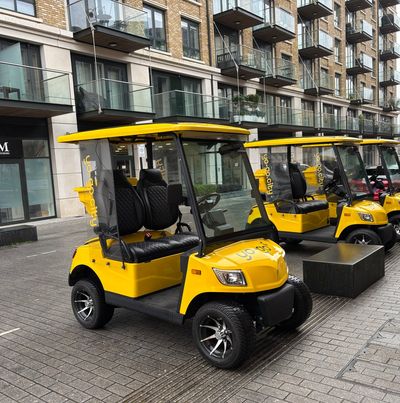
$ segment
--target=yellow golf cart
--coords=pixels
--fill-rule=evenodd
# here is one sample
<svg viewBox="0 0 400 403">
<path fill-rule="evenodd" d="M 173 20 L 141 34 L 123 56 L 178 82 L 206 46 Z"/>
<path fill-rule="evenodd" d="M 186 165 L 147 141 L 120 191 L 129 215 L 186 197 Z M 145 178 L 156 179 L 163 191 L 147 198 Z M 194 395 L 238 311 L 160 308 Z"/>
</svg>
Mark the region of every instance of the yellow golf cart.
<svg viewBox="0 0 400 403">
<path fill-rule="evenodd" d="M 290 138 L 251 142 L 245 144 L 245 148 L 258 148 L 265 179 L 262 186 L 265 190 L 265 209 L 269 219 L 275 227 L 280 240 L 290 244 L 296 244 L 304 240 L 334 243 L 341 241 L 351 243 L 384 245 L 387 250 L 394 246 L 395 238 L 393 227 L 389 224 L 385 210 L 378 203 L 367 199 L 372 196 L 369 180 L 356 145 L 360 140 L 355 138 L 343 137 L 294 137 Z M 332 194 L 340 201 L 337 205 L 338 215 L 337 225 L 331 225 L 328 202 L 324 193 Z M 261 217 L 261 212 L 255 207 L 249 217 L 248 225 L 253 226 Z M 258 171 L 257 176 L 262 177 Z"/>
<path fill-rule="evenodd" d="M 386 211 L 389 221 L 393 226 L 397 235 L 397 240 L 400 240 L 400 161 L 395 147 L 400 144 L 399 141 L 386 139 L 364 139 L 360 144 L 364 151 L 368 151 L 377 154 L 380 164 L 368 167 L 367 172 L 374 191 L 374 199 L 380 203 Z M 368 154 L 365 152 L 364 155 Z"/>
<path fill-rule="evenodd" d="M 90 223 L 97 236 L 75 250 L 70 270 L 69 283 L 72 288 L 71 302 L 75 317 L 82 326 L 92 329 L 104 326 L 113 316 L 114 308 L 122 307 L 142 312 L 176 324 L 192 319 L 193 338 L 200 353 L 207 361 L 220 368 L 235 368 L 248 357 L 255 343 L 256 334 L 265 327 L 278 326 L 288 329 L 298 328 L 309 316 L 312 309 L 312 300 L 308 289 L 302 281 L 289 275 L 282 248 L 269 239 L 271 230 L 243 143 L 249 132 L 243 129 L 209 124 L 147 124 L 97 130 L 66 135 L 59 138 L 61 143 L 79 143 L 81 154 L 85 185 L 77 190 L 91 217 Z M 116 168 L 111 151 L 122 147 L 129 148 L 136 157 L 134 175 L 128 178 Z M 257 226 L 246 227 L 249 211 L 256 205 L 262 212 Z"/>
</svg>

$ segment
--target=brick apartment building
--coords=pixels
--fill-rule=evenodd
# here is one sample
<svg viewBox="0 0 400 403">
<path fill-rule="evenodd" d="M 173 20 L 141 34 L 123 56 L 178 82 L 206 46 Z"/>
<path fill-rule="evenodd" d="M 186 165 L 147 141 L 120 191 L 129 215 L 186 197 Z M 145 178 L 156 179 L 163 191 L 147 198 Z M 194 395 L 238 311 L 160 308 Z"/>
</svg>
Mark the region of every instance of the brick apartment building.
<svg viewBox="0 0 400 403">
<path fill-rule="evenodd" d="M 396 85 L 400 84 L 400 73 L 396 69 L 396 61 L 400 56 L 400 44 L 396 43 L 396 32 L 400 31 L 400 21 L 395 9 L 400 0 L 285 0 L 130 0 L 123 2 L 101 0 L 0 0 L 0 201 L 0 225 L 57 216 L 74 216 L 84 212 L 72 188 L 81 184 L 79 152 L 75 146 L 57 144 L 57 137 L 67 132 L 151 121 L 200 121 L 238 124 L 251 129 L 258 139 L 280 136 L 326 134 L 398 137 Z M 114 164 L 134 174 L 135 157 L 129 148 L 115 147 Z"/>
</svg>

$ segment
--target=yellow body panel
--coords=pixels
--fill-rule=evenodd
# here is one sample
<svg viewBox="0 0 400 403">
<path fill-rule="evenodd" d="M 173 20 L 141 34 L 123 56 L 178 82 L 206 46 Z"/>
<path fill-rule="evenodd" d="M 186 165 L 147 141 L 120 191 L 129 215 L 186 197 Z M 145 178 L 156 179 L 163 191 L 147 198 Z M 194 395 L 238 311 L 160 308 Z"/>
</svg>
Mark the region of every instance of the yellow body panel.
<svg viewBox="0 0 400 403">
<path fill-rule="evenodd" d="M 385 200 L 383 206 L 387 214 L 393 213 L 395 212 L 400 213 L 400 193 L 396 193 L 393 195 L 386 195 Z"/>
<path fill-rule="evenodd" d="M 302 172 L 306 181 L 307 186 L 319 186 L 319 183 L 317 173 L 317 167 L 315 166 L 311 166 L 307 168 Z"/>
<path fill-rule="evenodd" d="M 249 130 L 237 127 L 231 126 L 202 123 L 153 123 L 151 124 L 145 124 L 125 126 L 78 132 L 58 137 L 58 142 L 63 143 L 75 143 L 80 141 L 100 139 L 114 139 L 131 137 L 130 141 L 135 141 L 135 137 L 145 141 L 146 138 L 161 139 L 163 134 L 171 133 L 173 132 L 182 134 L 188 137 L 196 137 L 202 134 L 204 138 L 212 136 L 215 140 L 216 136 L 229 138 L 230 137 L 242 138 L 250 134 Z"/>
<path fill-rule="evenodd" d="M 275 205 L 272 203 L 264 203 L 265 208 L 269 219 L 275 226 L 279 232 L 289 232 L 302 233 L 314 230 L 329 225 L 329 217 L 327 209 L 304 214 L 299 214 L 281 213 L 277 211 Z M 255 220 L 261 218 L 260 210 L 255 206 L 251 211 L 247 221 L 250 225 Z"/>
<path fill-rule="evenodd" d="M 260 239 L 256 239 L 237 242 L 215 250 L 204 257 L 200 258 L 193 254 L 190 256 L 180 310 L 180 314 L 185 314 L 190 303 L 196 296 L 205 293 L 250 293 L 266 291 L 281 287 L 288 280 L 288 269 L 284 257 L 284 252 L 282 248 L 270 240 Z M 238 269 L 242 270 L 246 280 L 247 285 L 238 287 L 224 285 L 220 283 L 212 269 L 215 268 L 222 270 L 227 270 Z M 199 271 L 202 274 L 193 274 Z"/>
<path fill-rule="evenodd" d="M 374 226 L 380 226 L 388 224 L 388 220 L 387 215 L 383 207 L 378 203 L 373 201 L 365 200 L 359 200 L 361 201 L 356 201 L 350 206 L 344 206 L 336 231 L 335 236 L 337 238 L 339 238 L 343 231 L 350 226 L 356 225 L 363 226 L 369 225 Z M 362 221 L 358 213 L 368 213 L 372 215 L 375 220 L 372 222 Z"/>
<path fill-rule="evenodd" d="M 259 169 L 253 173 L 255 177 L 257 181 L 258 179 L 259 191 L 264 194 L 268 193 L 267 191 L 266 174 L 266 170 L 262 168 L 263 169 Z"/>
</svg>

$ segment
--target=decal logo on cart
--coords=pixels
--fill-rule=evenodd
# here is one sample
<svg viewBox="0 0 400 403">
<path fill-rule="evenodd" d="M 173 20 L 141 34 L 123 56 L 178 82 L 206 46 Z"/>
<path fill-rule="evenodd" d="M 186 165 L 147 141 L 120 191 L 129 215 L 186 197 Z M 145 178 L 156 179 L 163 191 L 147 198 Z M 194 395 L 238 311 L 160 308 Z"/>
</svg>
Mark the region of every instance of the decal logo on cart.
<svg viewBox="0 0 400 403">
<path fill-rule="evenodd" d="M 269 159 L 266 153 L 262 155 L 262 160 L 265 166 L 265 170 L 266 188 L 266 192 L 268 195 L 272 195 L 273 193 L 273 182 L 271 177 L 271 173 L 269 163 Z"/>
<path fill-rule="evenodd" d="M 267 246 L 265 245 L 260 245 L 253 248 L 247 248 L 235 254 L 238 256 L 248 261 L 252 260 L 254 254 L 258 252 L 257 251 L 264 253 L 270 254 L 271 253 L 271 249 Z"/>
<path fill-rule="evenodd" d="M 86 185 L 89 189 L 90 199 L 89 203 L 90 207 L 90 213 L 92 217 L 89 223 L 90 227 L 94 227 L 98 226 L 98 222 L 97 207 L 95 203 L 94 194 L 94 187 L 97 186 L 97 178 L 96 171 L 93 167 L 92 161 L 90 161 L 90 155 L 88 155 L 84 158 L 83 162 L 87 172 L 89 179 Z M 93 174 L 95 176 L 92 176 L 92 172 Z"/>
</svg>

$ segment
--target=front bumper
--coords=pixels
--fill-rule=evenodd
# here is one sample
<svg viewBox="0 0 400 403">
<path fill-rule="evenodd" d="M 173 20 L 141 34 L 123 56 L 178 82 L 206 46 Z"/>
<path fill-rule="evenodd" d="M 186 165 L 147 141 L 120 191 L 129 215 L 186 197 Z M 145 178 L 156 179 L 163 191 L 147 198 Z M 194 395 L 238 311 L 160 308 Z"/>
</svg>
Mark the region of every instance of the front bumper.
<svg viewBox="0 0 400 403">
<path fill-rule="evenodd" d="M 391 242 L 396 238 L 396 234 L 392 224 L 391 225 L 390 223 L 383 226 L 380 226 L 375 229 L 377 233 L 381 239 L 383 245 L 385 245 L 390 242 Z"/>
<path fill-rule="evenodd" d="M 286 283 L 278 290 L 271 293 L 260 295 L 257 298 L 258 306 L 265 326 L 274 326 L 291 317 L 293 313 L 294 303 L 294 287 L 290 284 Z"/>
</svg>

